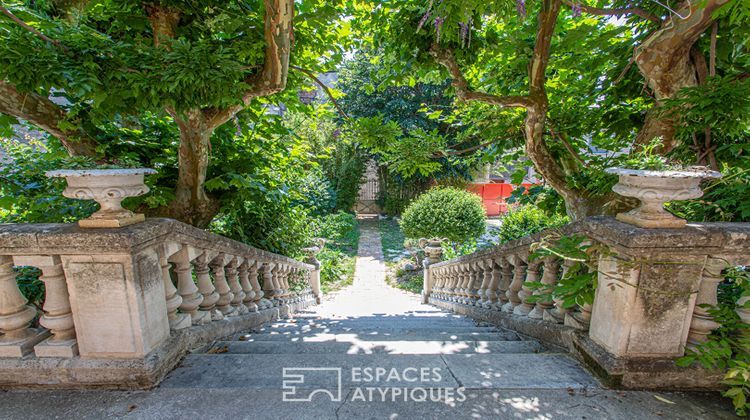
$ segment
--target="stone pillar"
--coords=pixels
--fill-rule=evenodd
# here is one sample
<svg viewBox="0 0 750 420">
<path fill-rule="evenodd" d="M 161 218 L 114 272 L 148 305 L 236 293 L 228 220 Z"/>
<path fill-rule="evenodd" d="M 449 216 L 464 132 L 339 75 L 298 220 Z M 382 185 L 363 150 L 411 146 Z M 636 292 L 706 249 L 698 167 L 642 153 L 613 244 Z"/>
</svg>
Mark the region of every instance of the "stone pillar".
<svg viewBox="0 0 750 420">
<path fill-rule="evenodd" d="M 147 248 L 135 254 L 65 255 L 61 257 L 66 278 L 80 356 L 84 358 L 142 358 L 167 339 L 171 333 L 166 302 L 162 268 L 157 250 L 153 248 Z M 178 277 L 178 292 L 183 300 L 180 308 L 184 313 L 195 314 L 194 322 L 198 323 L 208 318 L 197 309 L 202 298 L 192 281 L 187 253 L 182 250 L 171 257 L 176 266 Z"/>
<path fill-rule="evenodd" d="M 191 326 L 191 320 L 189 315 L 184 313 L 178 313 L 178 309 L 182 303 L 182 298 L 178 293 L 177 289 L 174 285 L 170 271 L 170 264 L 168 260 L 169 256 L 178 250 L 179 245 L 165 243 L 160 247 L 159 256 L 159 262 L 162 272 L 162 278 L 165 290 L 165 299 L 167 307 L 167 314 L 171 330 L 176 330 L 185 328 Z"/>
<path fill-rule="evenodd" d="M 707 341 L 709 333 L 721 325 L 713 320 L 712 316 L 708 313 L 708 309 L 701 305 L 706 305 L 713 307 L 718 306 L 717 293 L 718 286 L 724 279 L 723 271 L 727 266 L 727 262 L 723 259 L 708 257 L 704 266 L 694 307 L 688 335 L 688 345 L 692 347 Z"/>
<path fill-rule="evenodd" d="M 512 255 L 508 257 L 509 262 L 513 264 L 513 276 L 506 295 L 509 301 L 502 307 L 502 311 L 510 313 L 514 311 L 515 307 L 521 304 L 521 300 L 519 294 L 524 282 L 526 270 L 526 264 L 520 255 Z"/>
<path fill-rule="evenodd" d="M 442 249 L 440 240 L 426 240 L 426 245 L 424 246 L 425 256 L 423 263 L 423 284 L 422 299 L 423 303 L 428 303 L 431 292 L 432 294 L 433 280 L 432 268 L 428 267 L 432 264 L 436 264 L 442 260 Z"/>
<path fill-rule="evenodd" d="M 310 285 L 317 304 L 320 304 L 322 296 L 321 289 L 321 277 L 320 279 L 321 269 L 320 262 L 314 257 L 305 261 L 309 264 L 312 264 L 315 268 L 311 271 L 310 276 Z"/>
<path fill-rule="evenodd" d="M 78 355 L 78 347 L 76 339 L 76 335 L 67 286 L 60 258 L 56 256 L 16 256 L 13 262 L 18 266 L 31 266 L 38 267 L 42 272 L 40 279 L 45 285 L 45 299 L 43 307 L 43 313 L 39 321 L 42 326 L 49 329 L 52 336 L 34 347 L 35 354 L 39 357 L 60 357 L 71 358 Z"/>
<path fill-rule="evenodd" d="M 181 312 L 189 314 L 191 317 L 193 325 L 198 325 L 208 323 L 211 319 L 208 313 L 199 309 L 204 297 L 201 295 L 192 278 L 189 251 L 187 247 L 183 247 L 181 250 L 170 257 L 169 261 L 175 264 L 174 270 L 177 276 L 177 286 L 178 292 L 182 298 L 182 303 L 179 308 Z"/>
<path fill-rule="evenodd" d="M 27 305 L 28 301 L 19 290 L 13 268 L 13 259 L 9 256 L 0 256 L 0 357 L 21 357 L 32 351 L 34 345 L 49 336 L 49 332 L 40 329 L 30 328 L 30 324 L 37 312 L 33 306 Z"/>
<path fill-rule="evenodd" d="M 684 350 L 705 259 L 676 252 L 655 253 L 652 249 L 634 248 L 623 248 L 599 259 L 598 268 L 598 285 L 593 307 L 589 334 L 592 339 L 610 353 L 618 357 L 660 357 L 669 358 L 683 356 Z"/>
<path fill-rule="evenodd" d="M 543 272 L 541 281 L 546 287 L 543 289 L 536 290 L 534 294 L 549 293 L 556 284 L 558 280 L 558 274 L 560 265 L 560 261 L 557 257 L 552 256 L 543 258 Z M 532 311 L 528 313 L 529 318 L 536 319 L 542 319 L 546 310 L 551 308 L 553 304 L 553 301 L 538 300 Z"/>
<path fill-rule="evenodd" d="M 518 296 L 521 302 L 522 303 L 514 308 L 513 313 L 516 315 L 526 316 L 532 311 L 535 305 L 529 300 L 533 295 L 532 290 L 525 285 L 526 282 L 537 282 L 539 277 L 539 268 L 542 263 L 540 259 L 537 259 L 529 262 L 526 268 L 526 277 Z"/>
<path fill-rule="evenodd" d="M 249 259 L 245 259 L 241 266 L 239 268 L 239 274 L 240 284 L 245 295 L 242 302 L 246 307 L 249 312 L 258 312 L 258 307 L 255 301 L 255 293 L 251 278 L 254 274 L 257 282 L 257 274 L 256 261 Z"/>
<path fill-rule="evenodd" d="M 212 259 L 216 257 L 217 252 L 204 251 L 200 256 L 195 259 L 193 263 L 195 268 L 195 272 L 198 284 L 199 293 L 204 297 L 200 305 L 200 309 L 210 314 L 211 320 L 215 321 L 224 319 L 222 312 L 216 308 L 216 304 L 219 300 L 220 296 L 215 287 L 210 276 L 209 264 Z"/>
</svg>

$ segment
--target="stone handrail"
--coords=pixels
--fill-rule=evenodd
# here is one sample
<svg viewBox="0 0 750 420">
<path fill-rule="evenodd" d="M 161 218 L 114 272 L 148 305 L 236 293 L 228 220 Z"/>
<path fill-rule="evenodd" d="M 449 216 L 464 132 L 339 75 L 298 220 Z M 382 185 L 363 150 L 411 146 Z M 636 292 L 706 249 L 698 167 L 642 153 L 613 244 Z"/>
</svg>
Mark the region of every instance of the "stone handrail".
<svg viewBox="0 0 750 420">
<path fill-rule="evenodd" d="M 750 265 L 750 223 L 692 223 L 681 229 L 645 229 L 621 222 L 609 217 L 591 217 L 551 231 L 546 231 L 451 260 L 432 263 L 426 268 L 423 295 L 425 301 L 456 310 L 467 307 L 503 312 L 516 317 L 569 326 L 585 332 L 599 348 L 615 358 L 672 358 L 682 356 L 686 347 L 706 340 L 709 333 L 719 326 L 701 305 L 717 304 L 717 286 L 724 279 L 723 269 L 736 265 Z M 607 248 L 596 263 L 598 280 L 593 305 L 566 309 L 561 301 L 547 302 L 530 298 L 534 292 L 523 284 L 527 282 L 539 282 L 551 286 L 555 286 L 572 264 L 553 255 L 531 260 L 530 246 L 545 238 L 579 234 Z M 746 309 L 738 309 L 740 316 L 747 321 L 750 315 Z"/>
<path fill-rule="evenodd" d="M 256 313 L 288 311 L 314 302 L 319 292 L 319 274 L 315 266 L 269 252 L 169 219 L 148 219 L 144 222 L 117 229 L 83 229 L 74 224 L 0 224 L 0 358 L 16 358 L 27 364 L 0 364 L 0 377 L 4 367 L 11 366 L 16 372 L 34 359 L 147 359 L 156 349 L 163 352 L 172 335 L 197 328 L 201 331 L 213 328 L 225 335 L 234 331 L 226 325 L 236 325 L 236 331 L 249 324 L 233 320 L 250 319 Z M 31 327 L 38 310 L 28 304 L 18 288 L 14 267 L 31 266 L 41 269 L 46 295 L 38 328 Z M 299 283 L 302 290 L 291 291 Z M 117 382 L 115 374 L 109 381 Z"/>
</svg>

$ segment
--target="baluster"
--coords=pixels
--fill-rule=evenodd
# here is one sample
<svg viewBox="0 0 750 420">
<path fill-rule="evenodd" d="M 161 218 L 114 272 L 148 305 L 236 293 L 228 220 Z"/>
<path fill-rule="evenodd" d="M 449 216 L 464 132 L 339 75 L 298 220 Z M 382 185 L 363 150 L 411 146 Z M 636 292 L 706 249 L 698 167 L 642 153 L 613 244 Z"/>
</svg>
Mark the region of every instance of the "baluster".
<svg viewBox="0 0 750 420">
<path fill-rule="evenodd" d="M 474 269 L 474 280 L 472 290 L 473 294 L 472 297 L 472 305 L 480 307 L 483 305 L 479 301 L 483 299 L 484 290 L 481 289 L 484 282 L 484 274 L 483 265 L 481 260 L 476 260 L 471 263 Z"/>
<path fill-rule="evenodd" d="M 281 263 L 277 262 L 271 270 L 271 282 L 273 289 L 273 298 L 274 306 L 280 306 L 284 303 L 283 294 L 283 290 L 281 286 L 280 275 L 282 268 Z"/>
<path fill-rule="evenodd" d="M 487 282 L 487 288 L 485 291 L 486 298 L 482 308 L 488 309 L 492 309 L 497 301 L 497 291 L 498 283 L 500 278 L 499 271 L 495 265 L 492 258 L 488 258 L 483 261 L 484 267 L 484 275 Z"/>
<path fill-rule="evenodd" d="M 566 315 L 569 311 L 569 309 L 563 306 L 564 301 L 560 298 L 553 298 L 554 306 L 544 311 L 543 320 L 556 323 L 563 323 Z M 574 261 L 565 259 L 562 264 L 562 269 L 561 278 L 566 278 L 568 271 L 577 263 Z"/>
<path fill-rule="evenodd" d="M 474 263 L 477 268 L 477 275 L 480 282 L 479 287 L 477 291 L 478 298 L 475 305 L 482 308 L 487 300 L 487 293 L 489 286 L 491 275 L 488 275 L 488 271 L 485 267 L 484 260 L 479 260 Z"/>
<path fill-rule="evenodd" d="M 177 286 L 178 292 L 182 298 L 182 303 L 179 308 L 181 312 L 185 313 L 190 315 L 193 325 L 198 325 L 210 322 L 211 318 L 207 312 L 198 309 L 203 300 L 203 298 L 194 282 L 192 277 L 190 260 L 187 247 L 183 247 L 181 250 L 171 256 L 168 260 L 174 264 L 174 271 L 177 276 Z"/>
<path fill-rule="evenodd" d="M 442 268 L 443 274 L 443 280 L 441 290 L 440 299 L 444 300 L 448 300 L 450 296 L 451 292 L 451 284 L 453 277 L 453 272 L 451 266 L 447 266 Z"/>
<path fill-rule="evenodd" d="M 177 313 L 182 302 L 182 298 L 178 293 L 177 289 L 174 285 L 170 271 L 170 264 L 168 260 L 169 256 L 173 253 L 169 248 L 169 244 L 165 244 L 160 247 L 159 254 L 159 262 L 162 272 L 162 278 L 165 290 L 165 297 L 168 314 L 168 318 L 171 329 L 176 330 L 191 326 L 191 320 L 189 315 L 184 313 Z"/>
<path fill-rule="evenodd" d="M 248 308 L 243 303 L 245 296 L 238 277 L 239 266 L 243 262 L 243 258 L 239 257 L 233 257 L 230 261 L 225 270 L 227 277 L 229 286 L 233 296 L 230 303 L 234 309 L 235 307 L 236 315 L 242 315 L 248 313 Z"/>
<path fill-rule="evenodd" d="M 299 268 L 290 266 L 286 281 L 285 282 L 285 287 L 288 292 L 292 296 L 293 302 L 298 303 L 302 302 L 302 297 L 301 293 L 304 293 L 304 291 L 292 291 L 290 282 L 298 278 L 301 272 L 300 272 Z"/>
<path fill-rule="evenodd" d="M 37 312 L 33 306 L 27 305 L 28 301 L 23 295 L 18 287 L 15 273 L 13 269 L 13 259 L 9 256 L 0 256 L 0 334 L 0 357 L 21 357 L 30 352 L 35 344 L 49 336 L 49 331 L 29 327 Z"/>
<path fill-rule="evenodd" d="M 230 257 L 223 253 L 222 253 L 213 259 L 209 265 L 214 275 L 214 282 L 216 290 L 219 294 L 219 299 L 215 305 L 224 316 L 235 316 L 237 311 L 231 304 L 234 297 L 226 278 L 225 266 L 230 262 Z"/>
<path fill-rule="evenodd" d="M 475 270 L 471 262 L 463 264 L 466 270 L 466 282 L 464 290 L 464 298 L 462 302 L 467 305 L 473 305 L 474 297 L 474 292 Z"/>
<path fill-rule="evenodd" d="M 521 256 L 517 255 L 511 255 L 508 259 L 511 264 L 513 264 L 513 277 L 506 294 L 508 301 L 502 308 L 503 312 L 513 313 L 515 306 L 520 305 L 521 301 L 518 294 L 522 287 L 525 277 L 526 265 Z"/>
<path fill-rule="evenodd" d="M 290 266 L 284 262 L 280 270 L 279 277 L 279 284 L 281 292 L 282 297 L 282 301 L 285 303 L 292 301 L 291 296 L 291 291 L 288 283 L 290 272 Z"/>
<path fill-rule="evenodd" d="M 455 287 L 457 276 L 457 268 L 455 264 L 448 267 L 448 279 L 446 288 L 444 290 L 444 300 L 448 301 L 452 301 L 454 296 L 455 291 Z"/>
<path fill-rule="evenodd" d="M 265 262 L 262 268 L 261 273 L 263 280 L 263 290 L 267 300 L 270 305 L 269 307 L 277 306 L 277 301 L 275 298 L 274 293 L 275 287 L 273 281 L 273 276 L 272 269 L 274 268 L 275 264 L 271 262 Z"/>
<path fill-rule="evenodd" d="M 528 263 L 526 270 L 526 276 L 525 281 L 518 295 L 521 302 L 521 304 L 515 307 L 513 313 L 516 315 L 526 316 L 532 311 L 535 305 L 529 301 L 533 295 L 532 290 L 525 285 L 526 282 L 537 282 L 539 277 L 539 268 L 541 264 L 541 260 L 537 259 Z"/>
<path fill-rule="evenodd" d="M 67 286 L 61 260 L 58 256 L 27 256 L 14 258 L 15 264 L 19 266 L 36 266 L 43 272 L 39 279 L 45 284 L 45 299 L 43 307 L 43 313 L 39 321 L 40 325 L 50 330 L 52 336 L 38 344 L 34 348 L 35 354 L 39 357 L 59 357 L 72 358 L 78 354 L 78 346 Z"/>
<path fill-rule="evenodd" d="M 560 264 L 560 260 L 553 256 L 543 258 L 543 272 L 541 280 L 541 283 L 548 286 L 537 290 L 533 294 L 538 295 L 544 293 L 548 293 L 551 289 L 557 283 Z M 529 318 L 536 319 L 542 319 L 545 311 L 553 306 L 552 301 L 547 301 L 539 300 L 532 311 L 528 315 Z"/>
<path fill-rule="evenodd" d="M 503 306 L 508 303 L 508 290 L 512 281 L 512 274 L 513 276 L 512 266 L 508 262 L 505 255 L 498 257 L 498 263 L 501 269 L 500 272 L 500 280 L 498 284 L 498 291 L 497 295 L 498 299 L 495 309 L 502 310 Z"/>
<path fill-rule="evenodd" d="M 717 294 L 718 284 L 724 280 L 724 276 L 722 272 L 727 266 L 727 261 L 718 258 L 711 257 L 707 258 L 704 266 L 692 316 L 691 322 L 688 335 L 688 346 L 693 347 L 700 343 L 707 341 L 709 333 L 720 326 L 712 317 L 708 312 L 708 308 L 702 307 L 699 305 L 708 305 L 712 307 L 718 306 Z"/>
<path fill-rule="evenodd" d="M 468 304 L 470 297 L 470 286 L 473 279 L 472 275 L 472 271 L 470 265 L 466 263 L 462 263 L 461 267 L 463 275 L 462 281 L 462 285 L 460 289 L 461 294 L 458 302 L 464 304 Z"/>
<path fill-rule="evenodd" d="M 252 277 L 250 282 L 254 282 L 253 284 L 254 290 L 256 290 L 258 300 L 257 303 L 260 309 L 267 309 L 273 307 L 272 303 L 266 296 L 266 289 L 265 272 L 267 263 L 262 263 L 258 262 L 258 272 L 254 279 Z M 264 283 L 262 287 L 259 278 L 263 278 Z M 255 289 L 257 286 L 257 290 Z"/>
<path fill-rule="evenodd" d="M 443 299 L 443 294 L 446 276 L 445 278 L 445 267 L 441 267 L 434 270 L 435 280 L 435 285 L 433 289 L 432 295 L 438 299 Z"/>
<path fill-rule="evenodd" d="M 454 280 L 455 284 L 452 291 L 452 296 L 451 301 L 458 303 L 463 291 L 462 288 L 464 277 L 464 273 L 462 265 L 458 262 L 454 267 Z"/>
<path fill-rule="evenodd" d="M 251 279 L 254 274 L 257 282 L 257 274 L 256 261 L 249 259 L 245 259 L 245 260 L 239 269 L 240 284 L 245 295 L 243 303 L 247 308 L 249 312 L 258 312 L 258 307 L 255 301 L 256 296 Z"/>
<path fill-rule="evenodd" d="M 582 306 L 578 306 L 577 309 L 578 310 L 566 312 L 564 320 L 564 325 L 578 329 L 586 332 L 589 328 L 591 318 L 592 304 L 587 303 Z"/>
<path fill-rule="evenodd" d="M 468 297 L 468 299 L 464 302 L 468 305 L 475 306 L 478 298 L 478 289 L 480 285 L 479 278 L 479 271 L 477 267 L 475 262 L 468 262 L 467 265 L 469 272 Z"/>
<path fill-rule="evenodd" d="M 211 320 L 215 321 L 224 319 L 223 313 L 216 308 L 216 304 L 219 300 L 220 296 L 215 287 L 210 276 L 209 263 L 212 259 L 216 257 L 217 253 L 208 251 L 204 251 L 199 257 L 194 260 L 194 267 L 198 284 L 198 288 L 203 297 L 203 300 L 200 305 L 200 309 L 210 314 Z"/>
</svg>

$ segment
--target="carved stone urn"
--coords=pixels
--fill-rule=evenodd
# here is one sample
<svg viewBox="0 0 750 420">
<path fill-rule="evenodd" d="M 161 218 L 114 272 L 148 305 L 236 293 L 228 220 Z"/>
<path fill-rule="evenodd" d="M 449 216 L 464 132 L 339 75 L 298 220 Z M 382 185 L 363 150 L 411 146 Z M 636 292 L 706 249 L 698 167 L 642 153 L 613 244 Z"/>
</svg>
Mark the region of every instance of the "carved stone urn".
<svg viewBox="0 0 750 420">
<path fill-rule="evenodd" d="M 430 264 L 439 262 L 442 257 L 442 249 L 441 244 L 443 240 L 438 238 L 430 238 L 432 239 L 421 238 L 418 243 L 419 247 L 424 249 L 426 257 L 423 262 L 423 266 L 426 267 Z"/>
<path fill-rule="evenodd" d="M 79 226 L 83 228 L 117 228 L 144 221 L 146 217 L 142 214 L 137 214 L 122 207 L 121 203 L 125 198 L 139 196 L 147 193 L 149 189 L 144 182 L 144 175 L 149 174 L 155 174 L 155 170 L 147 168 L 139 168 L 135 169 L 103 169 L 81 170 L 59 170 L 46 172 L 47 177 L 64 177 L 68 183 L 63 195 L 70 198 L 85 200 L 96 200 L 100 205 L 100 209 L 88 218 L 78 221 Z"/>
<path fill-rule="evenodd" d="M 325 244 L 325 238 L 314 238 L 314 244 L 301 250 L 306 255 L 305 262 L 313 265 L 317 268 L 320 268 L 320 263 L 316 257 L 318 253 L 322 250 Z"/>
<path fill-rule="evenodd" d="M 626 223 L 645 228 L 682 228 L 687 224 L 686 220 L 674 216 L 662 207 L 665 202 L 698 198 L 704 195 L 699 183 L 704 179 L 722 177 L 721 173 L 702 167 L 689 168 L 681 171 L 661 171 L 628 169 L 615 167 L 606 169 L 607 173 L 619 175 L 619 182 L 613 187 L 613 191 L 623 196 L 636 198 L 641 201 L 641 205 L 635 209 L 625 213 L 616 214 L 617 219 Z"/>
</svg>

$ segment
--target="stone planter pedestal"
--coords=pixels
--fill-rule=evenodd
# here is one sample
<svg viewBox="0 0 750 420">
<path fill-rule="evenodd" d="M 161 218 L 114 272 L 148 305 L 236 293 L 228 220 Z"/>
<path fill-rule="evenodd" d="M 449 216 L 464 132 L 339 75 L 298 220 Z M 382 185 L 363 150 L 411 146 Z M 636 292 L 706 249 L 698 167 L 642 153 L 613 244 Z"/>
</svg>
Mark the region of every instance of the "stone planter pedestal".
<svg viewBox="0 0 750 420">
<path fill-rule="evenodd" d="M 683 171 L 658 171 L 617 168 L 608 168 L 605 172 L 619 175 L 619 182 L 612 188 L 614 192 L 627 197 L 633 197 L 641 200 L 641 205 L 635 209 L 625 213 L 618 213 L 616 219 L 642 228 L 682 228 L 687 224 L 686 220 L 674 216 L 663 208 L 663 204 L 670 201 L 691 199 L 700 197 L 704 194 L 700 187 L 700 182 L 706 178 L 721 178 L 721 173 L 701 168 L 688 169 Z"/>
<path fill-rule="evenodd" d="M 322 299 L 321 286 L 321 280 L 320 276 L 321 272 L 321 265 L 316 256 L 323 248 L 325 242 L 322 238 L 318 238 L 315 245 L 301 249 L 306 255 L 305 262 L 314 266 L 314 270 L 311 271 L 310 278 L 310 285 L 317 304 L 320 304 Z"/>
<path fill-rule="evenodd" d="M 441 248 L 442 239 L 431 239 L 421 238 L 418 245 L 425 250 L 425 257 L 423 263 L 424 270 L 423 273 L 423 285 L 422 300 L 424 304 L 428 303 L 430 294 L 432 293 L 432 286 L 433 280 L 428 265 L 440 262 L 442 258 L 442 246 Z"/>
<path fill-rule="evenodd" d="M 62 177 L 66 179 L 68 186 L 64 191 L 63 195 L 70 198 L 86 200 L 96 200 L 100 205 L 100 210 L 92 214 L 89 218 L 78 221 L 79 226 L 83 228 L 117 228 L 145 221 L 144 214 L 137 214 L 122 207 L 121 203 L 125 198 L 139 196 L 146 193 L 150 190 L 144 183 L 144 175 L 157 173 L 154 169 L 142 168 L 132 169 L 76 170 L 59 170 L 46 172 L 47 177 Z"/>
</svg>

